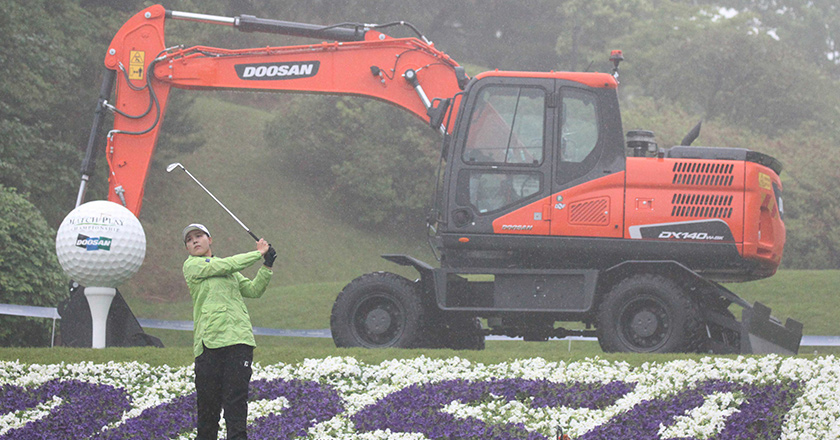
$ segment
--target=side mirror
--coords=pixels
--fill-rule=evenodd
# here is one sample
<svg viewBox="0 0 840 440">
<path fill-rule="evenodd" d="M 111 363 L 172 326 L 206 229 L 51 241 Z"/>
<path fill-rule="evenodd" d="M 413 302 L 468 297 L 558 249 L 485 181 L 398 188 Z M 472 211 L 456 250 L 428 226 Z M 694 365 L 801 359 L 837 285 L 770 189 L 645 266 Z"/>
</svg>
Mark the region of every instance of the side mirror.
<svg viewBox="0 0 840 440">
<path fill-rule="evenodd" d="M 440 129 L 450 104 L 452 100 L 448 99 L 434 98 L 426 112 L 429 117 L 429 124 L 432 129 Z"/>
<path fill-rule="evenodd" d="M 465 72 L 465 68 L 461 66 L 454 67 L 458 85 L 461 90 L 464 90 L 470 79 Z"/>
</svg>

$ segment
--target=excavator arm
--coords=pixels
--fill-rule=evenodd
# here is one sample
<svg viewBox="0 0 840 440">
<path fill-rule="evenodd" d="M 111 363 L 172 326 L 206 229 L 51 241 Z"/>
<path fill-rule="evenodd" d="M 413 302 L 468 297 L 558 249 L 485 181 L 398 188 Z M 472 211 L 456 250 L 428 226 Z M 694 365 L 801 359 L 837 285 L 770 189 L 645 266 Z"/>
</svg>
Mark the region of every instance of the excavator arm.
<svg viewBox="0 0 840 440">
<path fill-rule="evenodd" d="M 82 171 L 82 180 L 76 205 L 83 203 L 86 183 L 94 167 L 97 136 L 106 110 L 114 112 L 114 124 L 107 136 L 106 156 L 109 167 L 109 200 L 123 204 L 136 215 L 140 213 L 146 176 L 165 112 L 170 87 L 186 89 L 220 89 L 337 94 L 363 96 L 381 100 L 405 109 L 427 122 L 434 121 L 435 100 L 453 98 L 463 87 L 467 79 L 459 65 L 422 36 L 418 38 L 392 38 L 373 29 L 378 25 L 342 25 L 326 27 L 241 16 L 232 18 L 169 11 L 157 4 L 140 12 L 125 23 L 109 45 L 105 59 L 106 73 Z M 232 26 L 247 32 L 265 32 L 331 40 L 317 44 L 232 50 L 202 46 L 185 48 L 181 46 L 166 47 L 164 25 L 167 19 L 196 21 Z M 115 101 L 108 101 L 114 87 Z"/>
</svg>

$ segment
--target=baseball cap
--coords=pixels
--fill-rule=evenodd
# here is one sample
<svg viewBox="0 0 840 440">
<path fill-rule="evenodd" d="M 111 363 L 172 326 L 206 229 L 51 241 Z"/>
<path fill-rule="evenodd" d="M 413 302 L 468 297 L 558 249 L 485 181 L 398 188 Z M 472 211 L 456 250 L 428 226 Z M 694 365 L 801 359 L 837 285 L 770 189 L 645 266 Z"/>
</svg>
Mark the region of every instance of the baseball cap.
<svg viewBox="0 0 840 440">
<path fill-rule="evenodd" d="M 192 231 L 199 230 L 205 233 L 209 238 L 211 235 L 208 230 L 203 224 L 193 223 L 184 228 L 182 235 L 183 242 L 186 242 L 187 235 Z"/>
</svg>

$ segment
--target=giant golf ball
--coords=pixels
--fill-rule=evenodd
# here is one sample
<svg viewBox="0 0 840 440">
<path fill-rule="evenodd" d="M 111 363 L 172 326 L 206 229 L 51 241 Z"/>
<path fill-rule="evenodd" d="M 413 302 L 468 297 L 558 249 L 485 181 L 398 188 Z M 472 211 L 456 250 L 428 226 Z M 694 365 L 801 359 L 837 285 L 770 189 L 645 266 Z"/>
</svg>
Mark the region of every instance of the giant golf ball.
<svg viewBox="0 0 840 440">
<path fill-rule="evenodd" d="M 126 208 L 119 204 L 107 201 L 92 201 L 79 206 L 68 214 L 59 227 L 56 238 L 56 251 L 59 262 L 67 275 L 84 286 L 116 287 L 138 271 L 145 257 L 146 243 L 145 233 L 138 219 Z"/>
</svg>

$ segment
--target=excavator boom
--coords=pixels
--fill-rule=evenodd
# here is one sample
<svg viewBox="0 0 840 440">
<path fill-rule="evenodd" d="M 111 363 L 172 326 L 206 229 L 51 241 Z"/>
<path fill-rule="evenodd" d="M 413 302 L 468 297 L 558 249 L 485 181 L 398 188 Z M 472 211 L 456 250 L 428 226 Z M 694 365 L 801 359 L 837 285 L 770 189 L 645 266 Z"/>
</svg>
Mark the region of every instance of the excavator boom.
<svg viewBox="0 0 840 440">
<path fill-rule="evenodd" d="M 158 5 L 143 10 L 125 23 L 110 44 L 104 62 L 108 70 L 99 105 L 115 112 L 114 128 L 108 133 L 106 155 L 109 166 L 109 200 L 123 204 L 137 216 L 140 212 L 147 173 L 166 108 L 170 87 L 205 90 L 244 89 L 257 91 L 319 93 L 363 96 L 384 101 L 404 109 L 428 122 L 430 118 L 427 113 L 432 100 L 451 98 L 460 92 L 466 78 L 458 64 L 423 38 L 393 38 L 371 29 L 374 25 L 324 27 L 244 16 L 233 18 L 169 11 Z M 306 45 L 232 50 L 203 46 L 166 48 L 164 26 L 167 18 L 228 25 L 247 32 L 265 32 L 334 40 Z M 83 203 L 85 183 L 93 168 L 93 154 L 89 152 L 82 169 L 83 176 L 77 205 Z M 116 82 L 115 102 L 106 102 L 111 92 L 108 84 Z M 93 131 L 101 125 L 102 111 L 98 111 Z M 88 148 L 93 151 L 96 135 L 92 133 Z"/>
</svg>

